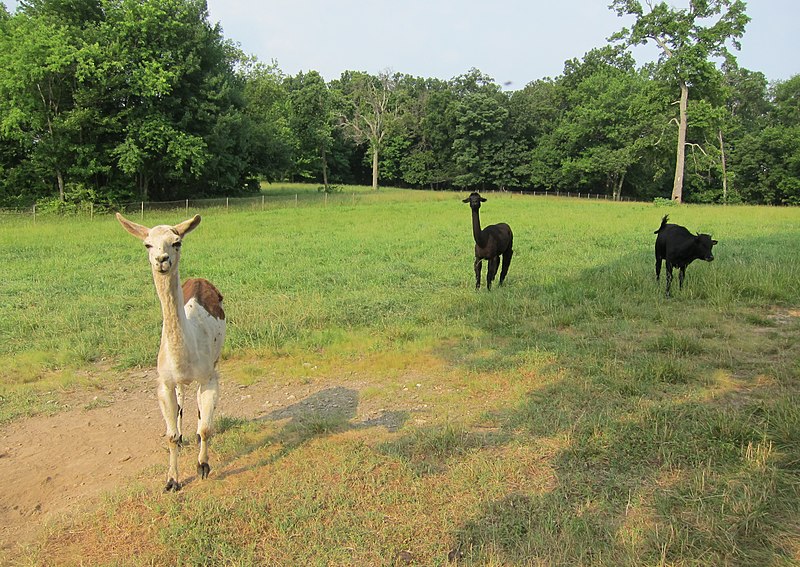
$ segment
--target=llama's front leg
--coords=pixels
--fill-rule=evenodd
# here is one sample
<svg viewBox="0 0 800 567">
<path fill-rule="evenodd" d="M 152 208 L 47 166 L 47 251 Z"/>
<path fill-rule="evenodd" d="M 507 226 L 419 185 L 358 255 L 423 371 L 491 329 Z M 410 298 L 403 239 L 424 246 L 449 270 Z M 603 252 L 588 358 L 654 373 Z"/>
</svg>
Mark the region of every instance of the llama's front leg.
<svg viewBox="0 0 800 567">
<path fill-rule="evenodd" d="M 476 256 L 474 263 L 474 268 L 476 279 L 476 283 L 475 288 L 476 290 L 480 289 L 481 277 L 482 263 L 482 259 Z"/>
<path fill-rule="evenodd" d="M 213 418 L 218 396 L 218 378 L 215 371 L 208 383 L 198 387 L 197 397 L 198 407 L 198 422 L 197 437 L 199 445 L 198 463 L 197 468 L 198 476 L 203 479 L 207 478 L 210 472 L 210 467 L 208 463 L 208 442 L 213 432 Z"/>
<path fill-rule="evenodd" d="M 165 488 L 166 491 L 176 491 L 180 489 L 180 485 L 178 481 L 178 452 L 181 435 L 178 424 L 180 410 L 176 388 L 161 382 L 158 389 L 158 396 L 160 408 L 166 424 L 166 433 L 169 449 L 169 462 L 168 481 Z"/>
</svg>

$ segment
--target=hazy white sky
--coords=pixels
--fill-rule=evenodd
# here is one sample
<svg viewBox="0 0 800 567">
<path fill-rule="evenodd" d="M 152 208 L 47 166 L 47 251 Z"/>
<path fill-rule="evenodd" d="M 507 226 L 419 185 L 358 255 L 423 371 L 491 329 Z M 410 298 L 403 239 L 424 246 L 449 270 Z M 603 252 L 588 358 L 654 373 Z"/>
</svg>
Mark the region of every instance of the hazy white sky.
<svg viewBox="0 0 800 567">
<path fill-rule="evenodd" d="M 318 70 L 326 80 L 337 79 L 344 70 L 359 70 L 375 73 L 385 69 L 417 76 L 449 79 L 476 67 L 500 84 L 511 81 L 511 89 L 521 88 L 530 81 L 561 74 L 565 60 L 582 57 L 587 51 L 605 44 L 608 37 L 633 20 L 620 18 L 608 6 L 612 0 L 367 0 L 208 0 L 211 21 L 221 23 L 225 36 L 241 44 L 242 49 L 266 62 L 275 59 L 283 72 L 292 75 L 300 71 Z M 800 72 L 800 44 L 796 33 L 800 30 L 800 0 L 749 0 L 747 11 L 751 18 L 738 57 L 740 66 L 764 73 L 769 80 L 786 79 Z M 633 52 L 640 63 L 657 58 L 658 47 L 650 44 Z M 678 8 L 687 4 L 682 0 L 671 0 Z"/>
<path fill-rule="evenodd" d="M 587 51 L 605 44 L 607 37 L 632 21 L 620 18 L 607 7 L 611 0 L 560 0 L 554 1 L 504 0 L 207 0 L 211 21 L 221 23 L 225 37 L 239 44 L 243 50 L 265 62 L 275 60 L 286 75 L 315 69 L 327 80 L 336 79 L 345 69 L 375 73 L 384 70 L 447 80 L 476 67 L 500 84 L 510 82 L 509 89 L 519 89 L 532 80 L 561 75 L 565 60 L 582 57 Z M 752 18 L 742 42 L 742 49 L 737 55 L 740 66 L 764 73 L 769 80 L 785 80 L 800 72 L 800 44 L 796 35 L 800 27 L 800 0 L 748 0 L 747 14 Z M 639 63 L 658 57 L 658 48 L 650 44 L 633 52 Z M 687 3 L 682 0 L 671 0 L 671 4 L 681 7 Z M 17 2 L 4 0 L 12 11 Z"/>
</svg>

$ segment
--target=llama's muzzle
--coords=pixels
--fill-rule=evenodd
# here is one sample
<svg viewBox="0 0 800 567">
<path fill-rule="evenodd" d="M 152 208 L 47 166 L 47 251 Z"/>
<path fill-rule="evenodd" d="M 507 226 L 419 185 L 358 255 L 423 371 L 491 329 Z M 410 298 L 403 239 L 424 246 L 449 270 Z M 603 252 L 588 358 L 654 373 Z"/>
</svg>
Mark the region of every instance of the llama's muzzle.
<svg viewBox="0 0 800 567">
<path fill-rule="evenodd" d="M 154 266 L 157 271 L 161 273 L 167 273 L 170 269 L 172 263 L 170 257 L 166 254 L 159 256 L 155 258 Z"/>
</svg>

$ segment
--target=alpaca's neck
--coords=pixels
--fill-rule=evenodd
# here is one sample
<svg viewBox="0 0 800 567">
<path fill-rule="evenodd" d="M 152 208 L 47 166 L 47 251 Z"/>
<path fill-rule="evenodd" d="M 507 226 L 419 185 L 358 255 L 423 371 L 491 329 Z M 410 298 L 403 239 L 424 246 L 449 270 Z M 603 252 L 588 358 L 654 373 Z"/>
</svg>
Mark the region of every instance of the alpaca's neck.
<svg viewBox="0 0 800 567">
<path fill-rule="evenodd" d="M 472 209 L 472 221 L 473 233 L 474 239 L 477 245 L 482 246 L 485 244 L 482 237 L 481 230 L 480 222 L 479 213 L 478 209 Z"/>
<path fill-rule="evenodd" d="M 180 285 L 180 279 L 176 268 L 169 276 L 163 276 L 159 274 L 154 274 L 155 287 L 162 307 L 162 325 L 161 350 L 169 352 L 170 358 L 174 361 L 188 360 L 188 350 L 186 340 L 186 328 L 187 322 L 184 304 L 183 292 Z"/>
</svg>

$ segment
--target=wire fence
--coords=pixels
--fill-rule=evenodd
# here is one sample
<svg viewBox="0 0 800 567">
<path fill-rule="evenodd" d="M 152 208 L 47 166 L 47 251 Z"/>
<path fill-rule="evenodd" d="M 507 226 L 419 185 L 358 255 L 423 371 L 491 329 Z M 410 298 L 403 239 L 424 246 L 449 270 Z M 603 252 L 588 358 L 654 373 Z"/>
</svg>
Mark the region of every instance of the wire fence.
<svg viewBox="0 0 800 567">
<path fill-rule="evenodd" d="M 351 205 L 385 199 L 387 194 L 383 192 L 318 192 L 306 191 L 291 193 L 283 192 L 273 195 L 264 194 L 248 197 L 231 197 L 175 200 L 171 201 L 135 201 L 113 206 L 90 203 L 75 204 L 60 208 L 51 206 L 43 207 L 33 205 L 29 207 L 7 208 L 0 208 L 0 216 L 30 216 L 35 223 L 37 218 L 57 216 L 79 216 L 92 218 L 97 215 L 104 215 L 117 211 L 129 216 L 139 215 L 141 217 L 150 212 L 163 212 L 184 210 L 187 214 L 191 211 L 207 209 L 228 210 L 263 210 L 305 206 L 326 206 Z M 497 194 L 558 197 L 598 200 L 612 200 L 611 195 L 582 192 L 527 191 L 486 191 L 487 194 Z M 631 201 L 630 197 L 621 197 L 621 201 Z M 438 191 L 439 192 L 453 193 L 458 191 Z"/>
</svg>

